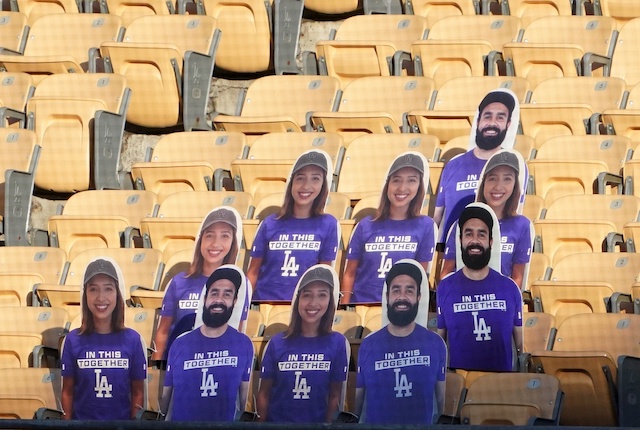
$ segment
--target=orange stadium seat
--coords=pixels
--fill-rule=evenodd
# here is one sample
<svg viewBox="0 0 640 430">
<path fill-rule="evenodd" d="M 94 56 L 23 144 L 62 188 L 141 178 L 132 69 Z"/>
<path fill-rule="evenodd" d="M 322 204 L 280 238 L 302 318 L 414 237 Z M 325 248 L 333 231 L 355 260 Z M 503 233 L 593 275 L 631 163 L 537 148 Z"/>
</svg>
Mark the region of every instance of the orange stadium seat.
<svg viewBox="0 0 640 430">
<path fill-rule="evenodd" d="M 505 15 L 510 15 L 518 17 L 521 19 L 524 27 L 528 26 L 531 22 L 537 18 L 547 16 L 572 16 L 572 6 L 570 1 L 564 0 L 501 0 L 502 13 Z"/>
<path fill-rule="evenodd" d="M 628 86 L 633 86 L 640 82 L 640 58 L 638 57 L 636 47 L 640 39 L 640 18 L 635 18 L 630 20 L 620 29 L 611 64 L 611 76 L 624 79 Z M 628 5 L 631 1 L 623 0 Z M 633 0 L 633 2 L 637 4 L 637 0 Z"/>
<path fill-rule="evenodd" d="M 17 10 L 28 16 L 28 22 L 29 26 L 33 26 L 34 22 L 43 16 L 59 14 L 78 14 L 81 10 L 81 2 L 74 0 L 63 0 L 52 2 L 54 1 L 42 0 L 10 0 L 16 7 L 12 10 Z"/>
<path fill-rule="evenodd" d="M 429 24 L 430 29 L 437 20 L 450 16 L 471 15 L 475 15 L 479 12 L 478 8 L 479 4 L 478 2 L 463 0 L 402 0 L 406 14 L 413 14 L 422 16 L 426 18 Z"/>
<path fill-rule="evenodd" d="M 0 11 L 0 52 L 12 51 L 16 53 L 22 54 L 23 52 L 27 37 L 28 32 L 27 21 L 27 16 L 21 12 L 13 11 Z"/>
<path fill-rule="evenodd" d="M 175 13 L 175 9 L 171 1 L 163 0 L 101 0 L 100 5 L 101 13 L 109 13 L 121 17 L 124 28 L 128 28 L 132 21 L 139 17 L 149 15 L 166 15 Z"/>
<path fill-rule="evenodd" d="M 595 2 L 596 8 L 596 13 L 605 16 L 610 16 L 616 20 L 619 30 L 629 21 L 640 16 L 640 2 L 637 0 L 599 0 Z"/>
<path fill-rule="evenodd" d="M 0 126 L 4 127 L 13 126 L 16 122 L 22 129 L 26 124 L 26 107 L 28 99 L 32 96 L 35 88 L 33 85 L 33 78 L 27 73 L 0 73 L 0 86 L 2 90 L 0 97 Z"/>
</svg>

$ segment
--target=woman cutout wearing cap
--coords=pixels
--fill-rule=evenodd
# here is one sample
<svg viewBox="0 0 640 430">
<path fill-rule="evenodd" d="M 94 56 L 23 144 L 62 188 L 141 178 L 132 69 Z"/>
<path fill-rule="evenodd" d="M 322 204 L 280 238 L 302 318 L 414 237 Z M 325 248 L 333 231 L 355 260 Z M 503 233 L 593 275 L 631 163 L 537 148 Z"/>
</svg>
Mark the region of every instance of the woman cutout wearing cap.
<svg viewBox="0 0 640 430">
<path fill-rule="evenodd" d="M 437 228 L 432 218 L 421 214 L 425 195 L 425 190 L 429 180 L 428 164 L 425 158 L 417 152 L 407 152 L 398 156 L 390 166 L 376 213 L 363 219 L 356 225 L 349 244 L 345 270 L 342 279 L 342 304 L 357 303 L 380 303 L 382 299 L 382 290 L 386 274 L 397 261 L 408 258 L 418 261 L 428 274 L 428 268 L 433 256 L 437 234 Z"/>
<path fill-rule="evenodd" d="M 241 218 L 235 209 L 228 207 L 219 207 L 214 209 L 204 218 L 195 244 L 193 260 L 188 270 L 175 275 L 168 285 L 164 296 L 160 313 L 161 317 L 155 336 L 155 349 L 152 355 L 151 360 L 166 360 L 170 338 L 175 339 L 173 331 L 182 318 L 195 315 L 199 305 L 200 295 L 207 280 L 213 271 L 224 264 L 235 264 L 241 239 Z"/>
<path fill-rule="evenodd" d="M 338 277 L 331 267 L 324 265 L 315 265 L 308 269 L 301 278 L 295 293 L 290 323 L 287 331 L 275 335 L 267 345 L 262 362 L 261 377 L 257 400 L 257 411 L 260 421 L 277 422 L 308 422 L 312 423 L 331 422 L 339 407 L 345 385 L 349 357 L 347 339 L 340 333 L 332 331 L 332 326 L 336 309 Z"/>
<path fill-rule="evenodd" d="M 499 221 L 501 236 L 501 273 L 513 279 L 516 284 L 521 288 L 529 260 L 532 243 L 532 229 L 530 220 L 523 215 L 519 215 L 518 211 L 523 193 L 524 181 L 526 167 L 522 158 L 515 150 L 502 150 L 494 155 L 489 159 L 481 177 L 481 181 L 477 192 L 476 201 L 486 203 L 495 213 Z M 456 233 L 457 221 L 450 230 L 447 239 L 441 278 L 456 270 Z"/>
<path fill-rule="evenodd" d="M 135 418 L 137 412 L 144 407 L 144 386 L 146 378 L 146 347 L 140 335 L 135 331 L 124 326 L 124 310 L 125 306 L 123 296 L 124 283 L 118 267 L 110 260 L 98 259 L 91 262 L 86 268 L 81 300 L 82 318 L 81 327 L 73 330 L 66 336 L 63 344 L 61 361 L 62 367 L 62 394 L 61 399 L 64 419 L 93 420 L 125 420 Z"/>
<path fill-rule="evenodd" d="M 254 289 L 253 300 L 271 302 L 289 302 L 299 278 L 309 267 L 319 263 L 331 265 L 336 258 L 339 233 L 338 221 L 331 215 L 324 212 L 330 185 L 329 179 L 332 171 L 331 158 L 322 150 L 312 150 L 304 153 L 295 162 L 287 187 L 282 208 L 277 214 L 270 215 L 261 222 L 255 237 L 247 277 Z"/>
</svg>

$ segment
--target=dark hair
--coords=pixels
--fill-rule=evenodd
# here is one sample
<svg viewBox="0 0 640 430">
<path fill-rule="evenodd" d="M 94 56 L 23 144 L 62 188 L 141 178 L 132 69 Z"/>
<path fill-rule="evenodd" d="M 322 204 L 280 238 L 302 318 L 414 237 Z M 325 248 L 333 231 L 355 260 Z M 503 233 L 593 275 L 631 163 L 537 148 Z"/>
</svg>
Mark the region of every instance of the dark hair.
<svg viewBox="0 0 640 430">
<path fill-rule="evenodd" d="M 302 323 L 300 314 L 298 308 L 300 295 L 304 287 L 298 291 L 298 293 L 292 305 L 291 314 L 291 319 L 288 328 L 284 334 L 284 338 L 295 337 L 300 336 Z M 321 336 L 332 333 L 332 328 L 335 315 L 336 306 L 334 296 L 330 289 L 330 298 L 327 310 L 320 320 L 319 331 L 318 335 Z"/>
<path fill-rule="evenodd" d="M 292 195 L 292 186 L 294 178 L 297 172 L 294 172 L 291 177 L 287 186 L 283 204 L 280 210 L 276 215 L 276 219 L 279 219 L 293 216 L 294 206 L 295 202 Z M 320 192 L 316 198 L 315 198 L 311 208 L 311 215 L 312 217 L 324 214 L 324 210 L 329 190 L 327 175 L 324 171 L 323 174 L 323 183 Z"/>
<path fill-rule="evenodd" d="M 415 169 L 419 174 L 419 187 L 415 197 L 410 203 L 407 214 L 407 218 L 410 219 L 420 216 L 425 194 L 424 175 L 416 169 Z M 390 178 L 394 175 L 390 175 L 386 181 L 381 194 L 379 205 L 372 219 L 374 221 L 383 220 L 388 219 L 390 211 L 390 202 L 387 196 Z"/>
<path fill-rule="evenodd" d="M 509 218 L 517 215 L 517 211 L 519 203 L 521 190 L 520 191 L 519 176 L 515 171 L 515 179 L 514 188 L 512 193 L 507 200 L 505 204 L 504 217 Z M 485 180 L 488 174 L 485 174 L 478 188 L 478 201 L 483 203 L 488 204 L 484 196 Z"/>
<path fill-rule="evenodd" d="M 204 262 L 204 258 L 201 251 L 202 238 L 204 230 L 199 236 L 195 246 L 193 260 L 189 268 L 186 273 L 186 277 L 190 278 L 198 276 L 202 273 Z M 231 227 L 233 236 L 232 243 L 228 253 L 227 253 L 223 259 L 222 264 L 235 264 L 238 251 L 237 230 L 228 224 Z"/>
<path fill-rule="evenodd" d="M 124 300 L 119 285 L 119 281 L 115 282 L 117 294 L 116 305 L 111 316 L 111 328 L 112 332 L 118 332 L 125 329 L 124 320 Z M 95 326 L 92 312 L 89 310 L 86 291 L 82 295 L 81 309 L 82 311 L 82 321 L 79 333 L 84 335 L 85 334 L 89 335 L 95 332 Z M 86 285 L 82 287 L 86 289 Z"/>
</svg>

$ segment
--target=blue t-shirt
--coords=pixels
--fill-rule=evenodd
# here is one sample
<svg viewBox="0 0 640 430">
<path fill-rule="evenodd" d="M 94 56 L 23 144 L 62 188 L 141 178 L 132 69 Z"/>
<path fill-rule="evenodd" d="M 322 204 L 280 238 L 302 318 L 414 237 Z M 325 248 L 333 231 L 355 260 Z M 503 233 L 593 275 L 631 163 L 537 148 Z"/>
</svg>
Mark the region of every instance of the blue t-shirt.
<svg viewBox="0 0 640 430">
<path fill-rule="evenodd" d="M 66 336 L 64 341 L 61 360 L 62 367 L 61 376 L 74 378 L 72 419 L 83 420 L 131 420 L 131 384 L 133 380 L 146 380 L 146 349 L 143 341 L 137 332 L 128 328 L 120 331 L 104 334 L 94 333 L 82 336 L 76 328 Z"/>
<path fill-rule="evenodd" d="M 513 265 L 518 264 L 525 264 L 529 262 L 532 244 L 531 241 L 531 223 L 529 219 L 522 215 L 517 215 L 512 217 L 500 219 L 499 222 L 501 238 L 501 273 L 506 276 L 511 277 Z M 457 220 L 452 226 L 447 241 L 444 256 L 444 260 L 456 260 L 456 234 Z"/>
<path fill-rule="evenodd" d="M 437 294 L 437 324 L 439 329 L 446 329 L 450 359 L 450 367 L 471 370 L 494 371 L 512 371 L 514 358 L 512 344 L 514 327 L 522 326 L 522 298 L 520 290 L 513 280 L 491 269 L 484 280 L 477 281 L 467 278 L 462 269 L 444 278 L 439 284 Z"/>
<path fill-rule="evenodd" d="M 200 297 L 203 287 L 206 283 L 208 277 L 201 274 L 193 277 L 186 277 L 186 272 L 181 272 L 172 278 L 165 292 L 162 303 L 160 315 L 164 317 L 168 316 L 173 318 L 172 324 L 169 333 L 171 333 L 178 322 L 185 316 L 195 313 L 200 305 Z"/>
<path fill-rule="evenodd" d="M 394 220 L 388 219 L 373 222 L 370 216 L 364 218 L 356 225 L 349 244 L 347 259 L 359 261 L 356 272 L 351 303 L 380 303 L 382 299 L 382 292 L 386 274 L 397 261 L 408 258 L 421 262 L 431 262 L 435 245 L 435 222 L 429 217 L 423 216 L 402 220 Z"/>
<path fill-rule="evenodd" d="M 432 424 L 434 420 L 436 382 L 445 380 L 447 353 L 445 344 L 441 337 L 416 323 L 415 330 L 407 337 L 396 337 L 389 333 L 387 326 L 365 338 L 362 342 L 358 355 L 358 364 L 357 387 L 365 389 L 365 419 L 367 424 L 395 424 L 399 425 Z"/>
<path fill-rule="evenodd" d="M 263 258 L 254 290 L 253 301 L 291 301 L 295 288 L 300 277 L 308 268 L 322 261 L 334 261 L 337 253 L 339 228 L 337 219 L 328 213 L 319 216 L 301 219 L 292 217 L 276 219 L 275 215 L 270 215 L 260 224 L 254 240 L 251 258 Z"/>
<path fill-rule="evenodd" d="M 475 192 L 479 184 L 481 172 L 487 161 L 476 157 L 472 150 L 453 158 L 446 164 L 442 172 L 436 202 L 436 207 L 445 207 L 445 212 L 440 225 L 440 241 L 444 241 L 449 230 L 454 221 L 458 219 L 465 206 L 475 200 Z"/>
<path fill-rule="evenodd" d="M 169 353 L 168 364 L 164 385 L 173 387 L 173 402 L 171 419 L 175 421 L 211 421 L 228 422 L 234 420 L 239 389 L 242 381 L 249 381 L 253 363 L 254 351 L 251 339 L 229 326 L 224 334 L 217 338 L 209 338 L 203 335 L 200 329 L 196 329 L 183 335 L 176 339 Z"/>
<path fill-rule="evenodd" d="M 331 383 L 346 381 L 347 375 L 348 357 L 345 337 L 341 333 L 333 332 L 327 335 L 314 337 L 298 336 L 284 339 L 283 333 L 276 334 L 270 341 L 264 353 L 261 372 L 261 379 L 272 380 L 267 421 L 273 422 L 301 422 L 318 423 L 325 422 Z"/>
</svg>

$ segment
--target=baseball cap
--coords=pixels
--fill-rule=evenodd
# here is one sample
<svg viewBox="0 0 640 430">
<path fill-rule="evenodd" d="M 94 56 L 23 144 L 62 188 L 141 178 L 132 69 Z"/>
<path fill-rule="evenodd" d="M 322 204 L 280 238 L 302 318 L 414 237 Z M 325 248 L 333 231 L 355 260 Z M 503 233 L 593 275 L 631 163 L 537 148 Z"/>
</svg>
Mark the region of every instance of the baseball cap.
<svg viewBox="0 0 640 430">
<path fill-rule="evenodd" d="M 88 264 L 86 269 L 84 278 L 83 283 L 84 288 L 92 278 L 97 275 L 101 274 L 106 275 L 114 279 L 117 285 L 118 283 L 118 277 L 116 269 L 114 265 L 110 261 L 103 259 L 97 259 Z"/>
<path fill-rule="evenodd" d="M 328 266 L 326 267 L 318 267 L 312 268 L 306 272 L 305 272 L 300 281 L 299 287 L 299 291 L 308 285 L 313 282 L 320 281 L 329 285 L 333 290 L 334 286 L 334 277 L 332 272 Z"/>
<path fill-rule="evenodd" d="M 292 170 L 292 174 L 295 173 L 304 167 L 311 165 L 321 168 L 324 172 L 328 172 L 327 161 L 324 155 L 317 151 L 309 151 L 299 156 Z"/>
<path fill-rule="evenodd" d="M 410 153 L 404 153 L 397 157 L 392 164 L 389 170 L 387 178 L 392 175 L 392 174 L 405 167 L 409 167 L 413 168 L 417 170 L 422 174 L 424 174 L 424 164 L 422 159 L 419 155 Z"/>
<path fill-rule="evenodd" d="M 240 287 L 242 282 L 242 277 L 238 270 L 228 267 L 220 267 L 213 272 L 209 277 L 206 282 L 206 287 L 207 293 L 210 286 L 217 281 L 223 279 L 229 280 L 233 283 L 237 291 Z"/>
<path fill-rule="evenodd" d="M 508 166 L 514 169 L 516 173 L 519 173 L 519 163 L 518 159 L 516 155 L 510 152 L 506 151 L 502 151 L 495 154 L 491 157 L 487 163 L 485 170 L 485 174 L 489 172 L 495 168 L 501 166 Z"/>
<path fill-rule="evenodd" d="M 400 275 L 408 275 L 415 281 L 419 290 L 422 282 L 422 274 L 419 268 L 415 265 L 411 263 L 407 262 L 398 262 L 392 266 L 386 276 L 385 281 L 388 287 L 389 287 L 393 279 Z"/>
<path fill-rule="evenodd" d="M 473 219 L 479 219 L 484 222 L 487 226 L 489 231 L 490 236 L 492 235 L 493 223 L 493 218 L 490 212 L 484 208 L 479 206 L 470 206 L 465 207 L 459 218 L 458 224 L 460 229 L 460 234 L 462 235 L 464 225 L 468 220 Z"/>
<path fill-rule="evenodd" d="M 489 104 L 497 102 L 502 104 L 506 106 L 509 112 L 509 118 L 515 106 L 515 101 L 512 95 L 504 91 L 491 91 L 485 96 L 479 105 L 478 110 L 480 114 Z"/>
<path fill-rule="evenodd" d="M 208 214 L 203 223 L 201 230 L 201 232 L 205 231 L 209 227 L 215 223 L 220 222 L 224 222 L 232 227 L 237 230 L 237 220 L 235 215 L 233 211 L 229 209 L 225 208 L 218 208 L 213 210 Z"/>
</svg>

